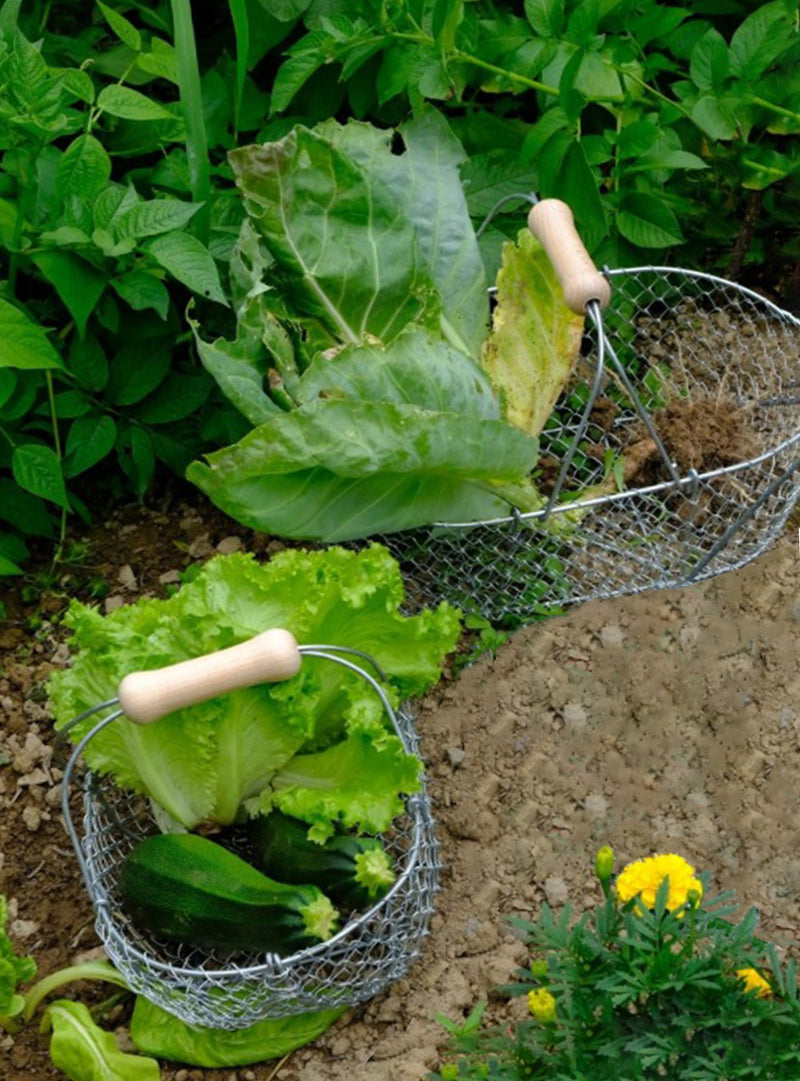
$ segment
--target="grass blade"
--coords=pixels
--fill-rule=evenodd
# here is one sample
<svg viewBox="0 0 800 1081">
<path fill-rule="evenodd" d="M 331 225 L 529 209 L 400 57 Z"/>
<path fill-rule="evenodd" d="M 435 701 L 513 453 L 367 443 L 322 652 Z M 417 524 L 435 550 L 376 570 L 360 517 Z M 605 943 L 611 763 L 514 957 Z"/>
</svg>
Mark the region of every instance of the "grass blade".
<svg viewBox="0 0 800 1081">
<path fill-rule="evenodd" d="M 250 43 L 250 31 L 246 0 L 228 0 L 230 13 L 234 27 L 236 42 L 236 78 L 234 108 L 234 141 L 238 143 L 240 116 L 245 80 L 247 74 Z"/>
<path fill-rule="evenodd" d="M 202 242 L 208 244 L 210 224 L 208 202 L 210 195 L 210 174 L 207 139 L 203 111 L 200 76 L 192 18 L 190 0 L 170 0 L 174 27 L 174 42 L 176 51 L 178 82 L 186 133 L 186 148 L 191 188 L 194 201 L 206 203 L 194 218 L 195 233 Z"/>
</svg>

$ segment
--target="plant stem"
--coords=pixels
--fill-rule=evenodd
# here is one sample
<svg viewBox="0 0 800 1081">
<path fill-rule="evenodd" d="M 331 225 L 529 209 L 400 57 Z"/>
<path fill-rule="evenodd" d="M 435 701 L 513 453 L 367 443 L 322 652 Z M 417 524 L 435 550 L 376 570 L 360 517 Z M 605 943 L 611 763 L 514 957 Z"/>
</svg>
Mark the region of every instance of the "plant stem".
<svg viewBox="0 0 800 1081">
<path fill-rule="evenodd" d="M 228 0 L 231 17 L 233 22 L 236 42 L 236 83 L 234 101 L 234 142 L 238 143 L 241 107 L 247 70 L 250 44 L 249 23 L 246 0 Z"/>
<path fill-rule="evenodd" d="M 82 980 L 98 980 L 113 983 L 127 991 L 131 991 L 122 975 L 107 962 L 95 961 L 67 967 L 41 979 L 24 995 L 25 1005 L 21 1014 L 22 1021 L 26 1023 L 30 1021 L 43 998 L 66 983 Z"/>
<path fill-rule="evenodd" d="M 186 134 L 186 150 L 193 201 L 205 204 L 193 219 L 199 239 L 207 244 L 210 230 L 210 218 L 208 204 L 210 196 L 210 173 L 207 138 L 204 119 L 200 77 L 191 9 L 189 0 L 170 0 L 174 25 L 174 40 L 177 57 L 177 75 Z"/>
</svg>

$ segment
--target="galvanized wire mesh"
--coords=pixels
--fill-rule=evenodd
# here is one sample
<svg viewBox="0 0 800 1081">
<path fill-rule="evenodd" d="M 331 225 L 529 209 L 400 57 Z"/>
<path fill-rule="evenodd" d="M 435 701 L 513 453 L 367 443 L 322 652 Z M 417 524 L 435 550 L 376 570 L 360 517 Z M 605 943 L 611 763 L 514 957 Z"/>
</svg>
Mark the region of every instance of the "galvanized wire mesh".
<svg viewBox="0 0 800 1081">
<path fill-rule="evenodd" d="M 519 627 L 576 602 L 687 584 L 742 566 L 768 548 L 784 526 L 800 494 L 800 320 L 747 289 L 711 275 L 657 266 L 607 272 L 612 284 L 612 301 L 602 316 L 590 310 L 581 358 L 541 437 L 540 474 L 534 478 L 551 502 L 543 510 L 480 523 L 444 523 L 378 538 L 402 564 L 410 611 L 446 599 L 501 626 Z"/>
<path fill-rule="evenodd" d="M 108 955 L 133 990 L 190 1024 L 226 1029 L 240 1029 L 263 1019 L 350 1005 L 367 1000 L 404 974 L 420 951 L 433 912 L 440 865 L 429 802 L 425 789 L 407 799 L 405 812 L 382 839 L 395 864 L 397 878 L 387 895 L 367 911 L 353 915 L 333 938 L 283 959 L 273 954 L 227 954 L 173 944 L 144 933 L 128 918 L 119 892 L 119 876 L 123 860 L 139 840 L 160 831 L 145 799 L 117 789 L 111 782 L 87 771 L 84 775 L 83 835 L 79 842 L 87 887 L 96 915 L 95 927 Z M 408 753 L 419 753 L 412 715 L 403 708 L 396 712 L 397 730 Z M 247 841 L 234 835 L 230 844 L 242 852 Z"/>
</svg>

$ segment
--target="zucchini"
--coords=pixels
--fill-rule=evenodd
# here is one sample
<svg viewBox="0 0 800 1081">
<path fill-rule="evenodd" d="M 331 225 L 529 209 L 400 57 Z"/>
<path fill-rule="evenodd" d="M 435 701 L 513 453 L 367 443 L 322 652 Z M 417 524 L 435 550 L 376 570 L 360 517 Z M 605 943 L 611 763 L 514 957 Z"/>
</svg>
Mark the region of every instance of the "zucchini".
<svg viewBox="0 0 800 1081">
<path fill-rule="evenodd" d="M 271 880 L 240 857 L 215 842 L 194 834 L 161 834 L 146 839 L 135 846 L 122 863 L 119 882 L 122 899 L 130 916 L 142 929 L 169 941 L 208 948 L 270 952 L 285 956 L 332 936 L 338 912 L 317 886 L 310 884 L 287 884 Z"/>
<path fill-rule="evenodd" d="M 248 826 L 250 839 L 256 854 L 258 865 L 267 873 L 289 883 L 307 882 L 318 886 L 335 904 L 348 909 L 360 909 L 369 906 L 385 894 L 396 878 L 390 858 L 378 839 L 344 834 L 331 836 L 323 844 L 308 839 L 308 824 L 275 810 L 267 815 L 252 819 Z"/>
</svg>

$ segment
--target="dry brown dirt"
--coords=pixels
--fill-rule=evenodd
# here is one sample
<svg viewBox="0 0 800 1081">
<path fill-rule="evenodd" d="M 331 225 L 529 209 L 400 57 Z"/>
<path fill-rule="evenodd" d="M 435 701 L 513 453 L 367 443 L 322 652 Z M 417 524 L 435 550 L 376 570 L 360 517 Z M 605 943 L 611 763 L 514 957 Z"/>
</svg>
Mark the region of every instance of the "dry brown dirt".
<svg viewBox="0 0 800 1081">
<path fill-rule="evenodd" d="M 445 867 L 435 917 L 423 955 L 404 979 L 373 1001 L 345 1016 L 315 1044 L 279 1062 L 208 1072 L 172 1064 L 163 1068 L 165 1081 L 418 1081 L 439 1061 L 445 1037 L 433 1014 L 462 1017 L 477 999 L 490 997 L 489 1017 L 519 1010 L 492 997 L 495 985 L 508 979 L 524 951 L 505 923 L 506 915 L 534 916 L 544 898 L 558 908 L 569 895 L 578 911 L 598 899 L 590 870 L 598 846 L 612 844 L 620 862 L 658 851 L 676 851 L 712 875 L 717 888 L 734 888 L 741 904 L 760 908 L 762 933 L 786 948 L 800 935 L 800 818 L 797 807 L 800 784 L 800 560 L 795 529 L 749 567 L 693 587 L 592 603 L 518 633 L 501 648 L 435 689 L 417 710 Z M 108 581 L 112 606 L 147 592 L 161 595 L 186 563 L 242 544 L 268 555 L 265 539 L 232 528 L 212 512 L 183 507 L 170 514 L 136 508 L 122 511 L 92 535 L 90 551 L 79 567 L 65 569 L 43 611 L 8 593 L 6 622 L 0 631 L 0 890 L 12 901 L 11 931 L 21 948 L 34 954 L 44 975 L 96 947 L 90 913 L 59 816 L 58 785 L 44 684 L 51 667 L 67 662 L 62 632 L 47 619 L 92 577 Z M 7 1081 L 56 1081 L 62 1077 L 49 1063 L 45 1040 L 33 1026 L 14 1042 L 0 1037 L 0 1075 Z"/>
</svg>

